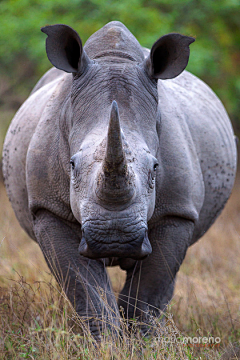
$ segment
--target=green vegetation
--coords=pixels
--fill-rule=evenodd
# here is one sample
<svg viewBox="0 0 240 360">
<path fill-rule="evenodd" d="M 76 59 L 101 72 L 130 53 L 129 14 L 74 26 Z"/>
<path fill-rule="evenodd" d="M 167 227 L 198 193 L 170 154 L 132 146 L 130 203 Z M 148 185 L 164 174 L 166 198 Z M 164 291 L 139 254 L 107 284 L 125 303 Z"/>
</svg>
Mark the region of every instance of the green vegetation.
<svg viewBox="0 0 240 360">
<path fill-rule="evenodd" d="M 11 108 L 16 109 L 27 96 L 36 81 L 50 66 L 45 53 L 45 35 L 40 32 L 40 27 L 47 24 L 64 23 L 76 29 L 84 42 L 93 33 L 111 20 L 118 20 L 124 23 L 137 38 L 143 46 L 150 47 L 157 38 L 169 32 L 178 32 L 196 37 L 196 41 L 191 47 L 191 54 L 188 69 L 208 83 L 216 92 L 224 103 L 236 129 L 240 130 L 240 69 L 239 65 L 240 57 L 240 0 L 131 0 L 107 0 L 6 0 L 1 0 L 0 5 L 0 21 L 1 25 L 0 46 L 0 69 L 1 83 L 0 90 L 2 111 Z"/>
</svg>

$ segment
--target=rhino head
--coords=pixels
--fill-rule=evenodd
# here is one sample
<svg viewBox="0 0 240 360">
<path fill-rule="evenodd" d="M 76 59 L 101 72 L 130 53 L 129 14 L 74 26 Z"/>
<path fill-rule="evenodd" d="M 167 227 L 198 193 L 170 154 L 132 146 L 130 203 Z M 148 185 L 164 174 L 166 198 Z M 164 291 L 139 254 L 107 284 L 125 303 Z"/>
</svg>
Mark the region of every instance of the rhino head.
<svg viewBox="0 0 240 360">
<path fill-rule="evenodd" d="M 142 259 L 151 253 L 152 249 L 148 237 L 148 222 L 154 213 L 155 203 L 155 186 L 156 178 L 161 179 L 161 165 L 157 171 L 160 160 L 158 155 L 161 112 L 159 106 L 157 80 L 173 78 L 181 73 L 187 65 L 189 56 L 189 46 L 195 39 L 177 34 L 165 35 L 155 42 L 146 58 L 143 49 L 135 38 L 124 25 L 118 22 L 111 22 L 90 37 L 84 47 L 78 34 L 71 28 L 65 25 L 56 25 L 44 27 L 42 31 L 48 35 L 46 46 L 48 58 L 55 67 L 73 74 L 71 93 L 68 100 L 67 123 L 71 170 L 70 179 L 70 203 L 73 214 L 81 226 L 82 234 L 79 250 L 80 254 L 93 259 L 110 257 Z"/>
</svg>

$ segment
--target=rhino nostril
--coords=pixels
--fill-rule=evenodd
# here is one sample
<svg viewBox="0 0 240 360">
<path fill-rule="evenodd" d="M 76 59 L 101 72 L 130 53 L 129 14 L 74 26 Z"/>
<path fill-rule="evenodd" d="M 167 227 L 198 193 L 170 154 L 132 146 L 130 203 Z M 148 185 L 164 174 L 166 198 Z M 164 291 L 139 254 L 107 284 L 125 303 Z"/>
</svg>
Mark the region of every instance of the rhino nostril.
<svg viewBox="0 0 240 360">
<path fill-rule="evenodd" d="M 83 235 L 78 249 L 78 250 L 80 254 L 81 255 L 87 257 L 88 257 L 89 252 L 89 248 L 87 243 Z M 84 232 L 85 231 L 82 231 L 82 235 Z"/>
<path fill-rule="evenodd" d="M 141 259 L 144 259 L 145 258 L 152 253 L 152 247 L 149 240 L 148 236 L 148 232 L 146 229 L 144 239 L 142 243 L 139 255 Z"/>
</svg>

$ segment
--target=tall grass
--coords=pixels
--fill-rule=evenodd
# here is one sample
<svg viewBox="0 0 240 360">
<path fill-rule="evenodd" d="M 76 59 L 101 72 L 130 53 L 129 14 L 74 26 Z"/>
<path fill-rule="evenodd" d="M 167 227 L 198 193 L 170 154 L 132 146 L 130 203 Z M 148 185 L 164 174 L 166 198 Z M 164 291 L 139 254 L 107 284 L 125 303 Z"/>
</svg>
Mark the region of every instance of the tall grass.
<svg viewBox="0 0 240 360">
<path fill-rule="evenodd" d="M 219 219 L 204 237 L 195 245 L 190 248 L 178 276 L 173 299 L 167 311 L 165 325 L 155 321 L 156 337 L 143 338 L 137 333 L 127 331 L 125 321 L 121 320 L 123 331 L 121 337 L 107 333 L 101 343 L 97 343 L 88 332 L 50 273 L 38 245 L 28 238 L 19 225 L 8 202 L 3 186 L 0 182 L 0 340 L 0 359 L 147 359 L 220 359 L 240 359 L 240 302 L 239 297 L 240 283 L 239 279 L 240 271 L 240 186 L 238 181 L 230 200 Z M 169 341 L 183 336 L 200 337 L 218 336 L 221 340 L 218 347 L 211 346 L 203 347 L 186 345 L 181 342 Z M 116 295 L 118 294 L 125 280 L 125 273 L 118 268 L 110 268 L 109 272 Z"/>
</svg>

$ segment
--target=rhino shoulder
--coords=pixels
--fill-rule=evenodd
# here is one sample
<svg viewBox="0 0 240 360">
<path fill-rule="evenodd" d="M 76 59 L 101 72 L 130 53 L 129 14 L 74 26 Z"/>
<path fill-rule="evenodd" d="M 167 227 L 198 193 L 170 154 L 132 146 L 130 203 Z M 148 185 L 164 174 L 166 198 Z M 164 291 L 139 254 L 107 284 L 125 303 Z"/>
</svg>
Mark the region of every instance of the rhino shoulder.
<svg viewBox="0 0 240 360">
<path fill-rule="evenodd" d="M 215 93 L 211 90 L 209 86 L 195 76 L 185 71 L 174 79 L 163 81 L 159 84 L 159 96 L 162 115 L 162 152 L 167 155 L 164 157 L 169 176 L 169 158 L 175 160 L 171 164 L 175 161 L 174 172 L 181 165 L 182 169 L 186 168 L 186 171 L 189 175 L 186 180 L 174 182 L 171 190 L 175 189 L 175 193 L 181 193 L 186 195 L 189 188 L 195 199 L 198 192 L 198 198 L 202 202 L 202 207 L 198 207 L 198 218 L 197 225 L 194 237 L 194 241 L 201 236 L 210 226 L 219 214 L 230 195 L 234 180 L 236 171 L 236 145 L 233 131 L 231 123 L 223 105 Z M 193 180 L 194 188 L 188 183 L 189 179 Z M 177 175 L 180 180 L 181 169 Z M 166 138 L 167 143 L 163 144 Z M 173 191 L 168 192 L 173 195 Z M 200 187 L 203 190 L 199 192 Z"/>
<path fill-rule="evenodd" d="M 27 163 L 27 156 L 30 145 L 41 122 L 42 115 L 44 114 L 45 110 L 54 98 L 54 94 L 58 92 L 63 92 L 64 88 L 69 88 L 66 79 L 56 78 L 56 79 L 42 86 L 31 95 L 29 97 L 19 109 L 12 121 L 6 136 L 3 148 L 3 170 L 4 180 L 8 195 L 16 215 L 21 225 L 30 236 L 34 239 L 35 237 L 32 230 L 32 217 L 29 209 L 26 173 Z M 66 75 L 70 82 L 71 75 Z"/>
<path fill-rule="evenodd" d="M 190 100 L 198 98 L 201 101 L 213 102 L 225 112 L 226 112 L 220 100 L 211 88 L 203 81 L 196 76 L 189 72 L 185 70 L 180 75 L 175 78 L 165 81 L 163 86 L 174 90 L 175 94 L 185 97 Z"/>
<path fill-rule="evenodd" d="M 68 188 L 69 178 L 67 173 L 69 169 L 69 147 L 67 143 L 65 131 L 68 128 L 67 121 L 72 119 L 68 116 L 70 96 L 69 97 L 72 80 L 72 74 L 66 74 L 60 78 L 57 84 L 41 114 L 39 121 L 29 143 L 26 160 L 26 180 L 28 191 L 28 202 L 30 211 L 34 213 L 40 208 L 44 208 L 64 218 L 68 219 L 71 213 L 69 203 L 69 192 Z M 39 90 L 40 92 L 45 89 Z"/>
</svg>

